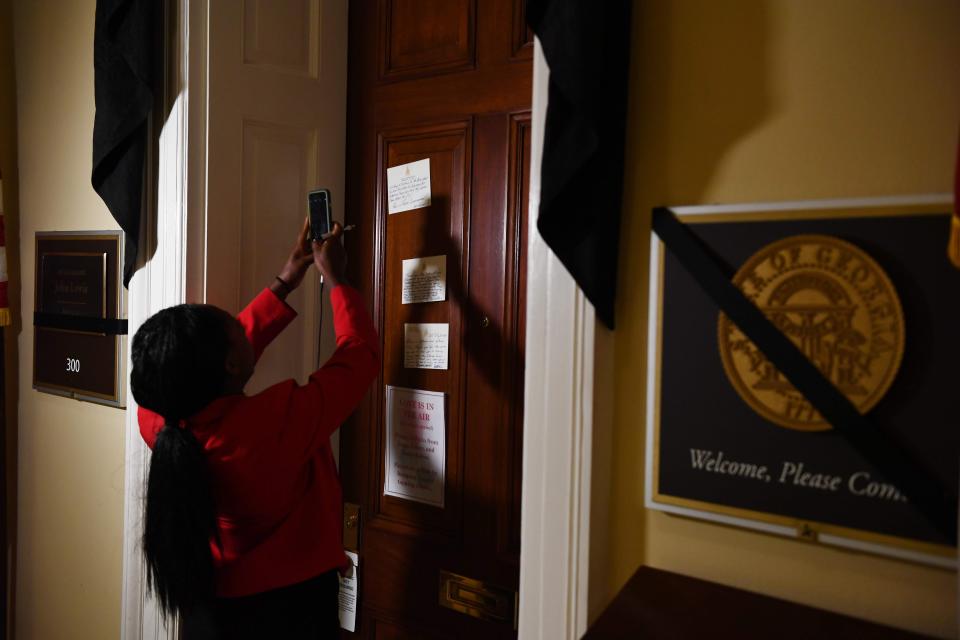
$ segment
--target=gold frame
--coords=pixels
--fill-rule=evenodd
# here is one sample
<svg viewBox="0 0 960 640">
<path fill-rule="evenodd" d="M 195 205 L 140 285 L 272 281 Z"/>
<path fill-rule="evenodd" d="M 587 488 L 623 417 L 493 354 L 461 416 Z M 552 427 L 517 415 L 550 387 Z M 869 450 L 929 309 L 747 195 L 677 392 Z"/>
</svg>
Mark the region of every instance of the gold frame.
<svg viewBox="0 0 960 640">
<path fill-rule="evenodd" d="M 649 493 L 649 502 L 701 511 L 711 514 L 796 529 L 798 538 L 818 543 L 821 533 L 871 544 L 898 548 L 940 558 L 956 558 L 956 547 L 925 542 L 815 521 L 662 494 L 659 487 L 662 368 L 662 346 L 665 246 L 654 234 L 653 238 L 659 247 L 659 262 L 657 269 L 656 344 L 651 352 L 656 359 L 653 386 L 652 411 L 653 423 L 647 427 L 653 429 L 651 455 L 653 463 Z M 897 204 L 886 206 L 881 204 L 847 207 L 839 206 L 824 208 L 775 208 L 741 212 L 696 214 L 678 212 L 676 217 L 686 224 L 720 223 L 728 222 L 800 220 L 937 215 L 950 216 L 950 204 Z M 654 274 L 649 275 L 652 284 Z M 697 517 L 690 513 L 685 517 Z"/>
</svg>

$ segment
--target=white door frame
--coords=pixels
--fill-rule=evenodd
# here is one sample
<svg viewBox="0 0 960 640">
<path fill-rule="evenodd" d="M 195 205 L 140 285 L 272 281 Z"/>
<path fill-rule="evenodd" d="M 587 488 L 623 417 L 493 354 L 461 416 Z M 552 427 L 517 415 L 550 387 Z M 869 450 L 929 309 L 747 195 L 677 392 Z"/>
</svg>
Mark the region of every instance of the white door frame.
<svg viewBox="0 0 960 640">
<path fill-rule="evenodd" d="M 538 39 L 535 43 L 528 237 L 526 366 L 525 371 L 519 639 L 577 639 L 587 630 L 590 545 L 590 508 L 592 469 L 595 311 L 571 276 L 535 230 L 540 198 L 540 174 L 549 72 Z"/>
<path fill-rule="evenodd" d="M 591 458 L 592 454 L 595 314 L 582 292 L 534 230 L 539 201 L 540 164 L 549 72 L 538 41 L 535 45 L 527 293 L 526 365 L 522 499 L 519 638 L 578 639 L 586 629 L 588 600 Z M 128 318 L 131 337 L 148 316 L 160 309 L 187 300 L 205 300 L 205 273 L 208 29 L 210 4 L 208 0 L 176 0 L 176 14 L 168 30 L 169 112 L 160 136 L 157 206 L 146 226 L 142 255 L 154 254 L 135 275 L 130 284 Z M 155 603 L 147 595 L 140 541 L 148 453 L 138 432 L 135 401 L 128 396 L 126 430 L 124 524 L 121 640 L 173 639 L 173 625 L 164 626 Z"/>
<path fill-rule="evenodd" d="M 157 166 L 148 168 L 148 176 L 156 176 L 157 203 L 155 207 L 149 205 L 141 234 L 139 268 L 130 281 L 128 300 L 128 330 L 131 339 L 143 321 L 160 309 L 190 300 L 204 300 L 204 281 L 206 174 L 206 133 L 207 0 L 175 0 L 167 17 L 164 58 L 168 68 L 162 101 L 167 114 L 160 133 Z M 143 503 L 145 497 L 149 452 L 139 433 L 136 402 L 128 392 L 125 425 L 124 521 L 120 636 L 122 640 L 175 640 L 176 624 L 165 624 L 156 603 L 147 593 L 145 569 L 141 550 Z"/>
</svg>

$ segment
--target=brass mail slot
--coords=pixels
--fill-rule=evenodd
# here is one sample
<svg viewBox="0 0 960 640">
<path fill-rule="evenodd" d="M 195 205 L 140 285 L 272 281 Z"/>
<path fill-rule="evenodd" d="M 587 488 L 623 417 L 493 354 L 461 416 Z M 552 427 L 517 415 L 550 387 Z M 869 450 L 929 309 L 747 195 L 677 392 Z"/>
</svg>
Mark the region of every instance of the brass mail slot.
<svg viewBox="0 0 960 640">
<path fill-rule="evenodd" d="M 518 592 L 445 571 L 440 571 L 440 605 L 480 619 L 511 624 L 517 629 Z"/>
</svg>

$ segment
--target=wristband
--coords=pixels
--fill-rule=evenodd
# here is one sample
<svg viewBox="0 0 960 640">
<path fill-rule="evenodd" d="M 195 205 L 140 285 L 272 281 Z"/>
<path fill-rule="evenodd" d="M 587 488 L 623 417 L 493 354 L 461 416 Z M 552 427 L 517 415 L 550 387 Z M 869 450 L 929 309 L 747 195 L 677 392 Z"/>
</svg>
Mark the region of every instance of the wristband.
<svg viewBox="0 0 960 640">
<path fill-rule="evenodd" d="M 279 276 L 275 276 L 275 278 L 280 284 L 283 288 L 286 294 L 289 295 L 293 290 L 291 286 L 284 280 Z"/>
</svg>

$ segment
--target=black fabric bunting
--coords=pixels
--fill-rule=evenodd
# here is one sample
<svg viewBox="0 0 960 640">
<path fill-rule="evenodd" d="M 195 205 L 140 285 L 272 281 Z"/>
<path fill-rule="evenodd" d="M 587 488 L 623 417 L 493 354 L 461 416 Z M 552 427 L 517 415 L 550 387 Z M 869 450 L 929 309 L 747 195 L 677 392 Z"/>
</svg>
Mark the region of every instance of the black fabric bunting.
<svg viewBox="0 0 960 640">
<path fill-rule="evenodd" d="M 148 118 L 154 103 L 155 67 L 154 51 L 160 41 L 157 36 L 162 26 L 160 3 L 155 0 L 97 0 L 94 46 L 95 95 L 96 111 L 93 135 L 93 165 L 91 183 L 125 233 L 124 286 L 128 286 L 136 262 L 143 207 L 144 172 Z"/>
<path fill-rule="evenodd" d="M 541 176 L 541 197 L 537 226 L 543 238 L 576 280 L 606 326 L 613 329 L 617 270 L 627 98 L 631 2 L 623 0 L 526 0 L 527 22 L 540 40 L 550 73 Z"/>
</svg>

